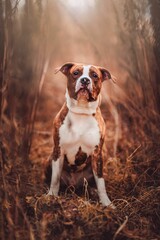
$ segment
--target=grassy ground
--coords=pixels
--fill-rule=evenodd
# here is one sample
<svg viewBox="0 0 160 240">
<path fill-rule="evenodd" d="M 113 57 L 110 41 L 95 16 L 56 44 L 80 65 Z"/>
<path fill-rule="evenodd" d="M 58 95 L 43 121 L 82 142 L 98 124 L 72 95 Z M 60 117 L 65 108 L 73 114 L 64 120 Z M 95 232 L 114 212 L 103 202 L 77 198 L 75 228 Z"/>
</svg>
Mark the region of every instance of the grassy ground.
<svg viewBox="0 0 160 240">
<path fill-rule="evenodd" d="M 115 205 L 117 209 L 104 208 L 98 203 L 96 190 L 92 189 L 89 197 L 87 184 L 78 195 L 73 188 L 67 189 L 57 198 L 45 195 L 48 190 L 48 186 L 45 182 L 45 169 L 46 161 L 52 149 L 52 121 L 61 104 L 60 98 L 56 98 L 52 91 L 53 89 L 46 85 L 39 101 L 39 105 L 32 134 L 32 141 L 31 150 L 28 158 L 22 154 L 21 147 L 21 142 L 23 138 L 23 129 L 18 125 L 5 120 L 3 126 L 3 131 L 1 137 L 1 169 L 0 180 L 1 184 L 0 199 L 1 203 L 0 238 L 9 240 L 18 239 L 37 239 L 53 239 L 57 240 L 66 239 L 92 239 L 96 240 L 101 239 L 160 239 L 160 206 L 159 202 L 160 196 L 160 158 L 159 131 L 157 128 L 157 123 L 153 121 L 149 122 L 145 110 L 141 115 L 133 104 L 126 101 L 125 104 L 114 102 L 114 107 L 103 101 L 102 106 L 102 110 L 106 123 L 107 129 L 105 159 L 106 157 L 105 174 L 106 186 L 109 197 Z M 117 131 L 115 125 L 115 116 L 111 110 L 116 107 L 118 114 L 118 141 L 117 138 Z"/>
<path fill-rule="evenodd" d="M 0 240 L 70 240 L 75 239 L 90 240 L 109 239 L 118 240 L 127 239 L 156 240 L 160 239 L 160 112 L 159 101 L 160 97 L 159 78 L 159 18 L 157 1 L 83 1 L 82 6 L 76 5 L 77 1 L 46 1 L 46 5 L 39 1 L 9 1 L 0 1 L 1 34 L 0 49 L 1 58 L 0 63 L 0 100 L 1 104 L 0 117 Z M 104 208 L 99 204 L 96 189 L 90 189 L 85 182 L 83 189 L 77 193 L 73 188 L 65 189 L 58 198 L 46 196 L 48 186 L 45 181 L 46 162 L 52 150 L 52 120 L 64 102 L 66 80 L 60 74 L 55 76 L 52 69 L 68 61 L 84 62 L 107 67 L 111 73 L 117 77 L 117 85 L 104 82 L 103 91 L 102 111 L 106 123 L 105 158 L 104 174 L 107 192 L 117 209 Z M 19 2 L 23 4 L 25 2 L 25 6 L 17 8 Z"/>
</svg>

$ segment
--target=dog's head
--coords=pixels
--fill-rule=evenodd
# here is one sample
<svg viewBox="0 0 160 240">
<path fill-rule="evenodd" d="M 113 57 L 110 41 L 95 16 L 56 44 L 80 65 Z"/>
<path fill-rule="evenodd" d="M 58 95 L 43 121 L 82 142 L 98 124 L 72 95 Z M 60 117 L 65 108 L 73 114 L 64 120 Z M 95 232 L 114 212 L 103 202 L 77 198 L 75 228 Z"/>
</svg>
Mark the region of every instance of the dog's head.
<svg viewBox="0 0 160 240">
<path fill-rule="evenodd" d="M 102 85 L 103 80 L 112 79 L 115 83 L 115 79 L 106 68 L 99 67 L 92 65 L 86 65 L 75 63 L 67 63 L 63 65 L 60 68 L 56 69 L 55 73 L 59 72 L 60 71 L 66 76 L 68 80 L 67 85 L 68 91 L 70 98 L 72 98 L 78 101 L 84 100 L 83 101 L 91 102 L 96 101 L 100 92 Z"/>
</svg>

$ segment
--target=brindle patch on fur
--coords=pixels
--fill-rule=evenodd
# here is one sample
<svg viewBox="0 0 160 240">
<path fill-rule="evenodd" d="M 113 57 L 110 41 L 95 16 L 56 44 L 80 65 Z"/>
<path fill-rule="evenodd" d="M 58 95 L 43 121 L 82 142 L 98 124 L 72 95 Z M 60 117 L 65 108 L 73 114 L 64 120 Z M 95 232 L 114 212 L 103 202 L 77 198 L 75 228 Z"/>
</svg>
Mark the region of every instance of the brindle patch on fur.
<svg viewBox="0 0 160 240">
<path fill-rule="evenodd" d="M 98 108 L 96 113 L 95 115 L 95 119 L 97 120 L 99 127 L 101 136 L 99 145 L 95 148 L 94 155 L 95 153 L 97 157 L 97 161 L 96 165 L 97 173 L 98 177 L 103 177 L 103 160 L 104 162 L 103 155 L 103 147 L 105 135 L 105 129 L 106 131 L 104 120 L 102 116 L 100 108 Z"/>
<path fill-rule="evenodd" d="M 89 75 L 92 80 L 92 84 L 93 88 L 92 92 L 92 96 L 94 100 L 97 100 L 97 98 L 100 92 L 102 85 L 102 75 L 100 71 L 96 68 L 93 66 L 92 65 L 89 71 Z M 94 71 L 95 72 L 97 74 L 98 78 L 96 80 L 93 76 Z"/>
<path fill-rule="evenodd" d="M 64 156 L 64 163 L 63 167 L 65 171 L 66 170 L 69 172 L 74 172 L 84 169 L 88 164 L 91 160 L 91 156 L 87 157 L 87 154 L 82 151 L 81 147 L 80 147 L 75 157 L 75 164 L 70 165 L 66 154 Z"/>
<path fill-rule="evenodd" d="M 93 169 L 97 175 L 99 177 L 103 177 L 103 164 L 102 151 L 103 141 L 101 138 L 100 143 L 97 147 L 96 145 L 92 158 L 92 163 Z"/>
<path fill-rule="evenodd" d="M 83 73 L 83 66 L 81 65 L 77 66 L 73 66 L 70 70 L 69 74 L 67 76 L 67 85 L 69 96 L 74 99 L 77 99 L 77 94 L 75 92 L 76 81 Z M 75 76 L 73 74 L 74 71 L 79 71 L 79 74 Z"/>
<path fill-rule="evenodd" d="M 67 109 L 66 103 L 65 103 L 60 111 L 56 117 L 54 121 L 53 137 L 54 142 L 54 146 L 53 153 L 51 155 L 52 160 L 56 161 L 59 158 L 60 154 L 59 138 L 59 130 L 61 125 L 62 125 L 65 118 L 68 112 L 68 107 Z"/>
<path fill-rule="evenodd" d="M 99 130 L 100 128 L 100 132 L 101 138 L 100 136 L 100 141 L 99 145 L 95 146 L 95 148 L 92 158 L 92 163 L 93 169 L 96 173 L 98 177 L 103 177 L 103 146 L 105 135 L 105 125 L 103 117 L 102 117 L 100 108 L 98 108 L 95 115 L 94 116 L 97 122 L 98 122 Z"/>
<path fill-rule="evenodd" d="M 100 108 L 97 108 L 96 114 L 94 116 L 98 124 L 100 131 L 101 138 L 104 139 L 105 135 L 105 131 L 106 131 L 104 119 L 103 119 Z"/>
<path fill-rule="evenodd" d="M 103 161 L 101 156 L 97 161 L 97 175 L 99 178 L 103 177 Z"/>
<path fill-rule="evenodd" d="M 77 166 L 74 164 L 70 165 L 66 154 L 64 156 L 64 160 L 63 169 L 68 172 L 76 172 L 77 170 Z"/>
<path fill-rule="evenodd" d="M 64 156 L 64 160 L 63 169 L 67 171 L 68 172 L 76 172 L 77 170 L 77 166 L 75 164 L 69 165 L 69 162 L 66 153 Z"/>
<path fill-rule="evenodd" d="M 79 166 L 86 162 L 87 158 L 87 154 L 82 151 L 81 147 L 79 147 L 79 149 L 75 157 L 75 163 L 78 167 Z"/>
</svg>

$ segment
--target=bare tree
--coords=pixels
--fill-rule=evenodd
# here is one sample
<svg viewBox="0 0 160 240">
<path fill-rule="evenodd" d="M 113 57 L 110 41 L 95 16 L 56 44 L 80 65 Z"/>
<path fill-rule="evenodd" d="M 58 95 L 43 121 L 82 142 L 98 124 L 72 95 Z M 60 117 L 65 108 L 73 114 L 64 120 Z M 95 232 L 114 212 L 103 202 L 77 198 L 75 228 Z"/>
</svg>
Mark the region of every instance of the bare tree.
<svg viewBox="0 0 160 240">
<path fill-rule="evenodd" d="M 3 79 L 3 68 L 4 52 L 4 19 L 3 14 L 4 16 L 4 9 L 3 2 L 4 1 L 0 0 L 0 37 L 1 35 L 0 40 L 0 107 L 2 110 L 2 95 Z M 1 115 L 2 113 L 0 110 L 0 118 L 1 120 Z"/>
<path fill-rule="evenodd" d="M 154 41 L 153 46 L 155 56 L 156 60 L 156 64 L 154 69 L 155 73 L 155 85 L 154 90 L 157 102 L 157 105 L 160 113 L 160 110 L 160 75 L 160 67 L 159 69 L 160 63 L 160 23 L 159 19 L 160 5 L 160 0 L 155 0 L 153 1 L 149 0 L 151 12 L 151 21 L 153 28 Z"/>
</svg>

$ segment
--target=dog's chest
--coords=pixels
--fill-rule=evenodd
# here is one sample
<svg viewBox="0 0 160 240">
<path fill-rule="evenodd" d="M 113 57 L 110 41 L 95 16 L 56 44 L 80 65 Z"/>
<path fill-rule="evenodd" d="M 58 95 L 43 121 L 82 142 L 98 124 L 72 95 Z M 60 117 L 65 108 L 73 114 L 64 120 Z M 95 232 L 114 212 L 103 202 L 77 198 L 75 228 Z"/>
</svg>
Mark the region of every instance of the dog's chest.
<svg viewBox="0 0 160 240">
<path fill-rule="evenodd" d="M 98 123 L 93 115 L 83 115 L 77 114 L 70 112 L 69 111 L 61 126 L 59 130 L 60 145 L 61 149 L 61 153 L 66 155 L 68 160 L 69 164 L 74 164 L 76 155 L 79 151 L 81 148 L 81 151 L 89 156 L 92 154 L 96 146 L 99 144 L 100 140 L 100 133 Z"/>
</svg>

